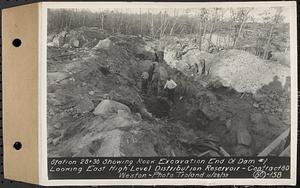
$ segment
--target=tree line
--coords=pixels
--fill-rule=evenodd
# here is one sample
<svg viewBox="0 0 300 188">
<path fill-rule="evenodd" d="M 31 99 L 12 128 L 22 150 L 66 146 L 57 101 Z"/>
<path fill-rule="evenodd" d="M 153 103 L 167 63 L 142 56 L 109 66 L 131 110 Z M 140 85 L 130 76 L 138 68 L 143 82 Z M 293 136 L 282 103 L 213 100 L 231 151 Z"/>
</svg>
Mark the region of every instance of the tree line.
<svg viewBox="0 0 300 188">
<path fill-rule="evenodd" d="M 133 12 L 125 12 L 119 9 L 109 10 L 100 10 L 95 12 L 85 9 L 50 9 L 48 12 L 48 33 L 57 33 L 61 31 L 75 29 L 84 26 L 91 27 L 95 27 L 113 34 L 116 33 L 147 36 L 158 39 L 167 36 L 177 36 L 192 35 L 197 37 L 197 41 L 200 49 L 202 48 L 202 44 L 207 40 L 212 45 L 220 46 L 233 49 L 247 48 L 263 58 L 267 58 L 269 51 L 283 51 L 287 49 L 289 38 L 289 25 L 284 23 L 283 8 L 272 8 L 254 17 L 251 13 L 254 9 L 250 8 L 203 8 L 199 9 L 178 9 L 155 11 L 148 9 L 140 9 Z"/>
</svg>

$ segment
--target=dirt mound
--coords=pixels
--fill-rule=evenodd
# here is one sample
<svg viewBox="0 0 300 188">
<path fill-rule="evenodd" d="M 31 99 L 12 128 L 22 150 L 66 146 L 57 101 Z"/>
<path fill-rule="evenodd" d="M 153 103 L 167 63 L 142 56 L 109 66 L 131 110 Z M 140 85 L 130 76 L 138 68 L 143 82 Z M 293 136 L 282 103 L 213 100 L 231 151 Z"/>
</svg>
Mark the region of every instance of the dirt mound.
<svg viewBox="0 0 300 188">
<path fill-rule="evenodd" d="M 231 50 L 220 53 L 216 60 L 212 65 L 210 69 L 210 74 L 213 80 L 217 80 L 221 82 L 223 86 L 228 87 L 234 88 L 237 92 L 245 92 L 254 93 L 263 86 L 268 84 L 273 81 L 274 77 L 278 75 L 280 83 L 285 83 L 286 77 L 290 75 L 290 70 L 288 67 L 278 64 L 274 64 L 270 62 L 266 62 L 255 56 L 249 53 L 244 51 L 234 50 Z"/>
<path fill-rule="evenodd" d="M 286 78 L 290 73 L 289 67 L 280 63 L 272 61 L 265 61 L 256 56 L 245 51 L 237 50 L 222 51 L 216 54 L 213 54 L 202 51 L 190 41 L 186 40 L 186 47 L 182 47 L 183 54 L 180 58 L 176 57 L 178 50 L 176 47 L 174 42 L 167 45 L 164 59 L 168 64 L 170 66 L 179 70 L 187 76 L 200 77 L 203 73 L 206 75 L 210 75 L 206 81 L 203 77 L 199 78 L 204 82 L 202 85 L 207 85 L 219 83 L 223 86 L 232 88 L 239 92 L 245 92 L 254 93 L 263 86 L 268 84 L 273 81 L 274 77 L 278 75 L 280 83 L 284 84 Z M 205 67 L 204 67 L 200 60 L 205 60 Z"/>
</svg>

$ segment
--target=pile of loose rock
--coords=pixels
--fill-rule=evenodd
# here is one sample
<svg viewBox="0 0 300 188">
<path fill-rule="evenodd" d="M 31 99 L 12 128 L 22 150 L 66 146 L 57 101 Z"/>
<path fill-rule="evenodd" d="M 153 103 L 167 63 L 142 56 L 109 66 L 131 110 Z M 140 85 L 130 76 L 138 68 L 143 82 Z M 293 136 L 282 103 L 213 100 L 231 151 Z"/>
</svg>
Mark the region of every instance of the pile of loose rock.
<svg viewBox="0 0 300 188">
<path fill-rule="evenodd" d="M 242 50 L 229 50 L 218 54 L 215 61 L 210 68 L 210 75 L 212 81 L 219 80 L 223 86 L 232 88 L 239 92 L 256 93 L 258 89 L 268 84 L 273 81 L 275 76 L 279 82 L 284 83 L 286 79 L 290 74 L 290 70 L 289 67 L 281 65 L 277 63 L 267 62 L 254 55 Z"/>
<path fill-rule="evenodd" d="M 254 95 L 254 99 L 255 101 L 253 104 L 253 106 L 266 114 L 269 114 L 280 115 L 286 110 L 290 100 L 289 96 L 282 91 L 273 90 L 269 87 L 268 86 L 264 86 Z"/>
</svg>

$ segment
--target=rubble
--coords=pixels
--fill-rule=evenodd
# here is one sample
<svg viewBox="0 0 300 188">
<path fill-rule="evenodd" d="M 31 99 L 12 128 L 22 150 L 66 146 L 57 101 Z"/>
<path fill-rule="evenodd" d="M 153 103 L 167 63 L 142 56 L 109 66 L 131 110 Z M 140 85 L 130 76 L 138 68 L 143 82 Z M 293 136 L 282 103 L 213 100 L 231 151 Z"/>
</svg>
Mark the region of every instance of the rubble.
<svg viewBox="0 0 300 188">
<path fill-rule="evenodd" d="M 193 46 L 191 41 L 187 41 L 187 46 L 185 52 L 181 59 L 178 59 L 174 56 L 176 55 L 175 42 L 167 45 L 164 59 L 170 66 L 179 70 L 188 76 L 198 76 L 202 74 L 203 65 L 200 63 L 203 58 L 205 61 L 205 68 L 204 73 L 210 77 L 208 81 L 212 84 L 215 82 L 219 82 L 223 86 L 232 88 L 239 92 L 243 92 L 254 93 L 263 86 L 272 82 L 274 77 L 278 76 L 280 82 L 285 83 L 286 78 L 290 73 L 289 67 L 270 61 L 265 61 L 256 56 L 245 51 L 237 50 L 227 50 L 221 51 L 215 54 L 208 53 L 200 50 L 197 46 Z"/>
<path fill-rule="evenodd" d="M 142 37 L 116 34 L 112 36 L 99 34 L 104 32 L 89 28 L 81 28 L 77 31 L 70 31 L 49 37 L 48 49 L 48 120 L 49 128 L 48 132 L 49 156 L 79 157 L 96 156 L 201 156 L 224 156 L 221 147 L 225 148 L 230 155 L 245 156 L 254 155 L 289 125 L 288 98 L 285 93 L 266 89 L 261 87 L 269 84 L 269 81 L 254 79 L 244 72 L 247 68 L 255 70 L 265 62 L 241 51 L 227 51 L 211 54 L 196 49 L 197 46 L 190 45 L 180 61 L 173 58 L 172 43 L 166 44 L 165 62 L 158 62 L 154 62 L 154 48 L 158 46 L 152 41 L 144 41 Z M 141 96 L 140 83 L 142 73 L 147 70 L 155 63 L 160 73 L 160 88 L 157 96 L 149 94 Z M 169 75 L 178 85 L 175 92 L 176 103 L 172 104 L 167 101 L 165 91 L 161 88 Z M 196 63 L 199 69 L 203 68 L 198 60 L 206 59 L 206 71 L 204 75 L 194 73 Z M 282 68 L 267 72 L 267 78 L 277 74 Z M 76 35 L 82 35 L 86 40 L 85 44 L 79 37 L 71 38 Z M 243 73 L 250 81 L 239 78 Z M 212 82 L 215 86 L 219 80 L 219 87 L 210 87 Z M 279 115 L 276 120 L 269 115 Z M 251 92 L 241 96 L 239 92 Z M 279 76 L 280 83 L 284 76 Z M 52 45 L 55 38 L 56 45 Z M 254 81 L 254 86 L 249 83 Z M 252 91 L 252 86 L 257 89 Z M 278 125 L 274 124 L 277 119 Z"/>
<path fill-rule="evenodd" d="M 269 84 L 264 86 L 257 91 L 253 96 L 253 97 L 255 101 L 253 105 L 256 109 L 258 109 L 262 111 L 266 114 L 271 114 L 279 116 L 283 116 L 284 109 L 285 110 L 290 108 L 289 103 L 290 105 L 290 97 L 287 90 L 286 92 L 281 85 L 279 81 L 278 84 L 274 84 L 274 81 Z"/>
<path fill-rule="evenodd" d="M 280 121 L 278 117 L 271 115 L 269 115 L 267 116 L 268 122 L 271 126 L 280 127 L 282 124 Z"/>
<path fill-rule="evenodd" d="M 253 154 L 250 149 L 250 148 L 243 145 L 238 145 L 235 149 L 234 155 L 237 156 L 243 157 L 244 156 L 253 156 Z"/>
<path fill-rule="evenodd" d="M 246 92 L 254 94 L 258 90 L 265 85 L 267 85 L 272 82 L 276 75 L 281 83 L 285 83 L 286 77 L 290 75 L 290 70 L 288 67 L 277 64 L 266 62 L 253 55 L 249 53 L 244 51 L 234 50 L 225 51 L 219 54 L 215 62 L 210 68 L 210 74 L 212 80 L 217 80 L 221 81 L 222 85 L 226 87 L 230 87 L 234 89 L 239 92 Z"/>
<path fill-rule="evenodd" d="M 119 110 L 123 110 L 129 113 L 131 113 L 131 110 L 125 105 L 118 102 L 117 102 L 110 100 L 106 100 L 108 99 L 101 101 L 97 106 L 93 112 L 94 115 L 105 115 L 113 113 L 118 113 Z"/>
<path fill-rule="evenodd" d="M 84 96 L 86 97 L 81 97 L 80 101 L 77 105 L 76 108 L 76 112 L 80 114 L 82 114 L 90 112 L 94 109 L 94 103 L 88 98 L 90 97 Z"/>
<path fill-rule="evenodd" d="M 256 124 L 260 123 L 263 119 L 263 118 L 262 114 L 258 113 L 254 113 L 250 115 L 250 118 L 252 122 Z"/>
</svg>

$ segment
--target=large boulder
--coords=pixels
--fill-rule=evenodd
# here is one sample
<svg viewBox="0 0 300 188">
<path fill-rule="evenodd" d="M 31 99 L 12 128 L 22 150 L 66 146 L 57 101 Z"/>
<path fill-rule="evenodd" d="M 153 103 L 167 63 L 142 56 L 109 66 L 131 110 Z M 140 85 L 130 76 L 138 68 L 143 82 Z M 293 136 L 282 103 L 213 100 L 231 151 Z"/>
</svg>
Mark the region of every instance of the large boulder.
<svg viewBox="0 0 300 188">
<path fill-rule="evenodd" d="M 107 38 L 103 40 L 100 40 L 96 46 L 93 48 L 97 50 L 98 49 L 103 49 L 107 50 L 111 48 L 110 47 L 114 44 L 113 43 L 110 39 Z"/>
<path fill-rule="evenodd" d="M 70 42 L 71 46 L 76 48 L 80 47 L 80 43 L 78 39 L 76 37 L 72 37 L 70 40 Z"/>
<path fill-rule="evenodd" d="M 121 103 L 111 100 L 106 99 L 102 101 L 101 101 L 95 109 L 93 113 L 96 115 L 106 115 L 116 113 L 118 113 L 118 110 L 123 110 L 129 113 L 131 113 L 131 111 L 129 107 Z"/>
<path fill-rule="evenodd" d="M 70 154 L 73 153 L 73 157 L 93 156 L 102 157 L 122 157 L 122 146 L 124 135 L 126 131 L 119 129 L 125 127 L 129 128 L 133 128 L 138 125 L 138 123 L 131 114 L 125 113 L 121 110 L 117 110 L 119 111 L 106 118 L 99 116 L 94 117 L 91 121 L 87 122 L 81 132 L 77 132 L 77 136 L 80 135 L 80 139 L 75 139 L 76 135 L 66 142 L 71 148 L 66 150 L 71 150 Z M 71 128 L 74 129 L 74 127 Z"/>
<path fill-rule="evenodd" d="M 52 40 L 51 46 L 60 47 L 64 44 L 64 37 L 59 35 L 55 37 L 54 36 L 53 42 Z"/>
<path fill-rule="evenodd" d="M 69 78 L 69 74 L 65 72 L 50 72 L 48 73 L 47 74 L 47 80 L 49 85 L 50 85 L 63 80 L 67 78 L 68 76 Z"/>
<path fill-rule="evenodd" d="M 245 130 L 241 129 L 243 130 L 238 130 L 237 133 L 237 143 L 240 145 L 250 146 L 252 141 L 252 138 L 250 134 L 247 130 Z"/>
<path fill-rule="evenodd" d="M 65 31 L 63 31 L 61 32 L 54 37 L 53 38 L 52 45 L 56 47 L 60 47 L 63 46 L 64 42 L 65 42 L 65 38 L 67 34 L 67 32 Z"/>
</svg>

